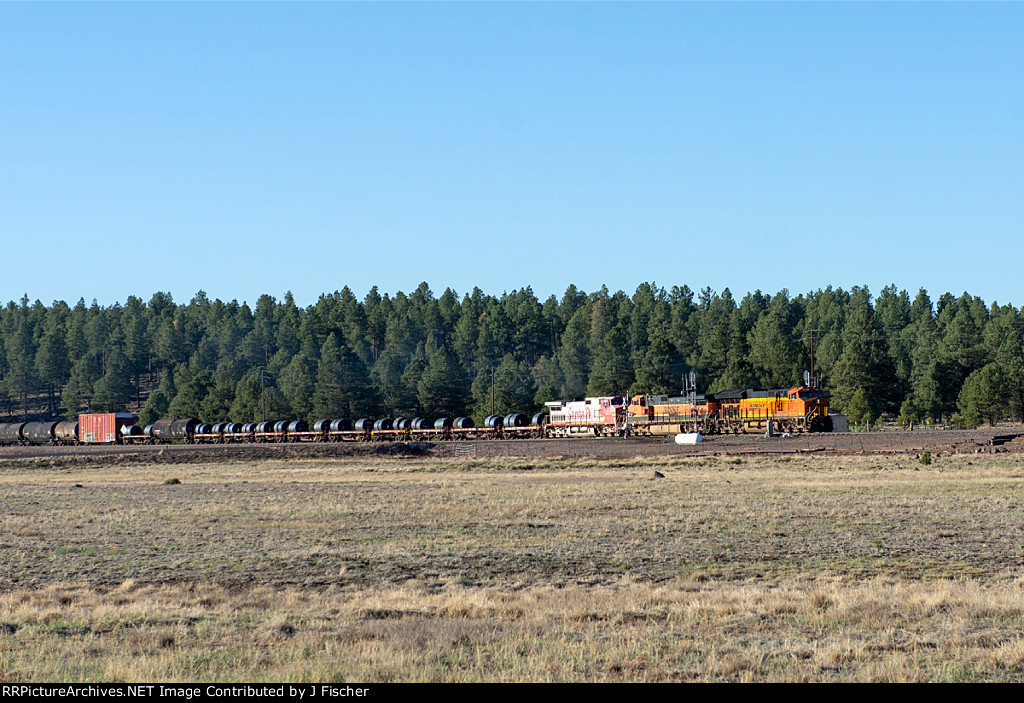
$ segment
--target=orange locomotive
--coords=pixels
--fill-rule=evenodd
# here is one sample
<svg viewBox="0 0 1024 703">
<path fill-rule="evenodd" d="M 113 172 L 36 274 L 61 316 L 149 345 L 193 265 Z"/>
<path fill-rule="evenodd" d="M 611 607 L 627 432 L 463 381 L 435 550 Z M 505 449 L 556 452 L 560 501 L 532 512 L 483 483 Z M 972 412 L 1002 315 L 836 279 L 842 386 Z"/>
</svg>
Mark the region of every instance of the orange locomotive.
<svg viewBox="0 0 1024 703">
<path fill-rule="evenodd" d="M 819 388 L 802 386 L 788 390 L 783 389 L 767 390 L 739 389 L 690 396 L 638 395 L 631 399 L 627 409 L 627 418 L 630 432 L 636 434 L 675 434 L 681 432 L 700 432 L 708 434 L 737 433 L 764 433 L 770 431 L 781 433 L 824 432 L 832 431 L 828 399 Z"/>
<path fill-rule="evenodd" d="M 707 433 L 717 432 L 717 418 L 720 406 L 712 394 L 675 396 L 646 394 L 633 396 L 628 405 L 626 416 L 629 434 L 654 435 L 668 435 L 696 431 Z"/>
</svg>

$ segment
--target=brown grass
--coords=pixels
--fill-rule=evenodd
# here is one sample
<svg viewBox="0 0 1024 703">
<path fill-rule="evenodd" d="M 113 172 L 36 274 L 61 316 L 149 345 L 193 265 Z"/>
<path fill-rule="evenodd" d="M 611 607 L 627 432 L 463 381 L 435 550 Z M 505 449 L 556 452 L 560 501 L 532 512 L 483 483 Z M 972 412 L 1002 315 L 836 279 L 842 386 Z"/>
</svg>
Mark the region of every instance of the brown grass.
<svg viewBox="0 0 1024 703">
<path fill-rule="evenodd" d="M 180 485 L 164 485 L 166 467 L 10 470 L 0 477 L 0 681 L 622 681 L 728 680 L 737 681 L 999 681 L 1024 679 L 1023 457 L 945 457 L 924 468 L 911 458 L 647 458 L 624 461 L 371 459 L 270 461 L 252 465 L 204 464 L 176 466 Z"/>
</svg>

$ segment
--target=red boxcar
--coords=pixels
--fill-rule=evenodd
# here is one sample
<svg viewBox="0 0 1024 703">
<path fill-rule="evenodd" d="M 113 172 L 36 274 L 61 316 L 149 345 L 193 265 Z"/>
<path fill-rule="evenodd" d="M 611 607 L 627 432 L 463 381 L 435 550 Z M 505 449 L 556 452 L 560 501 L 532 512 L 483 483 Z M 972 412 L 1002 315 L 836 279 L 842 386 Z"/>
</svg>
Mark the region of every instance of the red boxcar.
<svg viewBox="0 0 1024 703">
<path fill-rule="evenodd" d="M 128 413 L 95 413 L 79 415 L 78 421 L 79 425 L 79 442 L 84 443 L 121 443 L 121 427 L 135 424 L 135 415 Z"/>
</svg>

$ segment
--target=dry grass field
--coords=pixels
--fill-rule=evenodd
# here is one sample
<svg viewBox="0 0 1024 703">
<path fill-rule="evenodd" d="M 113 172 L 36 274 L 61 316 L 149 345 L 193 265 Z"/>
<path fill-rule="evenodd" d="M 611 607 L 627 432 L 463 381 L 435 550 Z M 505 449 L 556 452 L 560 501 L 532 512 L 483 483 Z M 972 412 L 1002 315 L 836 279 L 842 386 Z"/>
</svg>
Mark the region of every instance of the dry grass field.
<svg viewBox="0 0 1024 703">
<path fill-rule="evenodd" d="M 0 468 L 0 681 L 1019 681 L 1024 679 L 1024 455 L 946 455 L 927 467 L 908 457 L 645 457 L 632 460 L 380 457 L 242 460 L 203 463 L 63 466 L 56 460 Z"/>
</svg>

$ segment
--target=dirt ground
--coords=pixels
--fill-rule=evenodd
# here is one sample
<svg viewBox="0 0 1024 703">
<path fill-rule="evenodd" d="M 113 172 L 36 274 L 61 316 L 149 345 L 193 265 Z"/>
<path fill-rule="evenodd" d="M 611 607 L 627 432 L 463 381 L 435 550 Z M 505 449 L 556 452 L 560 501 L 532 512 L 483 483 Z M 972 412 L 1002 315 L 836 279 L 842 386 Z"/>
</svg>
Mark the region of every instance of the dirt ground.
<svg viewBox="0 0 1024 703">
<path fill-rule="evenodd" d="M 742 437 L 694 448 L 639 440 L 481 443 L 487 452 L 516 451 L 520 456 L 444 456 L 456 447 L 364 446 L 175 447 L 3 457 L 0 461 L 0 681 L 1021 681 L 1024 671 L 1024 453 L 982 435 L 919 434 L 894 449 L 891 440 L 879 451 L 810 447 L 805 436 L 787 444 Z M 753 453 L 757 446 L 788 447 L 786 452 Z M 934 456 L 929 465 L 916 457 L 927 446 Z M 581 457 L 588 443 L 603 449 Z"/>
<path fill-rule="evenodd" d="M 279 459 L 346 458 L 401 456 L 414 457 L 449 458 L 459 456 L 484 457 L 629 459 L 635 457 L 687 457 L 730 455 L 901 455 L 918 457 L 924 450 L 936 455 L 1016 452 L 1024 450 L 1024 427 L 1007 427 L 970 430 L 939 430 L 908 432 L 829 433 L 776 437 L 746 435 L 705 437 L 703 442 L 693 445 L 677 445 L 670 437 L 591 438 L 453 442 L 410 442 L 265 444 L 84 446 L 72 447 L 26 446 L 0 447 L 0 470 L 43 466 L 62 467 L 111 464 L 169 464 L 207 462 L 248 462 Z"/>
<path fill-rule="evenodd" d="M 277 587 L 392 584 L 408 580 L 504 587 L 527 584 L 602 583 L 626 573 L 653 582 L 696 571 L 732 578 L 755 578 L 767 573 L 897 574 L 914 578 L 997 573 L 1024 564 L 1023 456 L 1008 453 L 995 471 L 992 459 L 958 454 L 925 466 L 907 457 L 635 457 L 631 459 L 438 459 L 424 456 L 278 459 L 253 462 L 37 467 L 0 472 L 5 537 L 0 544 L 0 590 L 71 580 L 106 589 L 129 579 L 149 583 L 205 581 L 233 588 L 258 583 Z"/>
</svg>

